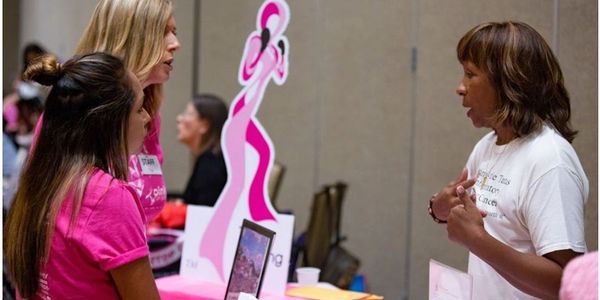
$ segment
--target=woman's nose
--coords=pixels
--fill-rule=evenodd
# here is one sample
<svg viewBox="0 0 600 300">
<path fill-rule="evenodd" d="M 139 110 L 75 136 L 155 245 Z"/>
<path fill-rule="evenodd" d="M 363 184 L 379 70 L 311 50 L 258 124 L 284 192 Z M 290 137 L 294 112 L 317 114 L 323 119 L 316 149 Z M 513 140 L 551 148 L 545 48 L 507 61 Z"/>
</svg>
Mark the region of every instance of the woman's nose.
<svg viewBox="0 0 600 300">
<path fill-rule="evenodd" d="M 466 93 L 466 89 L 462 81 L 461 81 L 456 89 L 456 93 L 460 96 L 464 96 Z"/>
<path fill-rule="evenodd" d="M 172 52 L 176 51 L 180 49 L 181 45 L 177 37 L 173 35 L 171 40 L 169 41 L 168 48 L 169 51 Z"/>
</svg>

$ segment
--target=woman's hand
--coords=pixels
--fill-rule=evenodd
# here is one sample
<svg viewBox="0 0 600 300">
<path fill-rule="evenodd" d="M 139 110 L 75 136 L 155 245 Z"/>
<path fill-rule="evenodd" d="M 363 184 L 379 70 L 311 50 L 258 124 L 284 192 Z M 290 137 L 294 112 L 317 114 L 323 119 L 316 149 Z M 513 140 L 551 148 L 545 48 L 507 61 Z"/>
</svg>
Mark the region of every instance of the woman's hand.
<svg viewBox="0 0 600 300">
<path fill-rule="evenodd" d="M 475 204 L 475 194 L 471 195 L 468 195 L 464 187 L 459 185 L 456 190 L 460 203 L 452 208 L 448 217 L 448 222 L 447 226 L 448 238 L 453 241 L 460 244 L 469 249 L 471 245 L 487 233 L 484 227 L 483 217 L 485 217 L 485 213 L 480 211 Z"/>
<path fill-rule="evenodd" d="M 458 197 L 456 190 L 458 186 L 462 186 L 464 189 L 468 189 L 474 185 L 476 180 L 467 178 L 468 174 L 467 170 L 468 169 L 464 168 L 457 178 L 453 181 L 449 182 L 432 200 L 432 209 L 434 214 L 438 219 L 443 220 L 447 220 L 451 209 L 457 205 L 461 204 L 461 201 Z"/>
</svg>

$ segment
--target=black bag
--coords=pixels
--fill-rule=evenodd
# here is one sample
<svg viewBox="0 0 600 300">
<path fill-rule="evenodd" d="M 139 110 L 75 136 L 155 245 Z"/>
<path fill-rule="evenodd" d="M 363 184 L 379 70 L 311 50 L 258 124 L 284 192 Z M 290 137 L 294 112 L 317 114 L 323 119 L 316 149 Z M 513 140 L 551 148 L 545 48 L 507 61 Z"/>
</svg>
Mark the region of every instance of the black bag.
<svg viewBox="0 0 600 300">
<path fill-rule="evenodd" d="M 321 281 L 329 282 L 343 289 L 348 289 L 351 283 L 360 266 L 360 260 L 339 245 L 336 245 L 331 248 L 328 254 L 325 264 L 321 273 Z"/>
</svg>

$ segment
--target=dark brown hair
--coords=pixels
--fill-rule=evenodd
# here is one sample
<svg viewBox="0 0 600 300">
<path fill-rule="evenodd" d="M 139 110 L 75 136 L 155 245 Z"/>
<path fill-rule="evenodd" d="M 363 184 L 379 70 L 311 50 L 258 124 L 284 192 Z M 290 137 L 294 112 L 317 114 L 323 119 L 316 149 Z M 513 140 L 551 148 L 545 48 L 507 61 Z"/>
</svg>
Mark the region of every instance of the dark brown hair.
<svg viewBox="0 0 600 300">
<path fill-rule="evenodd" d="M 469 31 L 461 38 L 457 46 L 457 57 L 461 63 L 470 62 L 488 74 L 500 98 L 496 116 L 498 121 L 511 127 L 518 136 L 525 136 L 540 129 L 544 122 L 550 122 L 568 142 L 572 142 L 577 132 L 570 127 L 570 100 L 564 82 L 561 69 L 556 58 L 543 38 L 537 31 L 527 24 L 520 22 L 507 21 L 502 23 L 492 22 L 480 24 Z"/>
<path fill-rule="evenodd" d="M 220 142 L 222 129 L 227 118 L 227 107 L 223 100 L 217 96 L 210 94 L 201 94 L 193 97 L 192 102 L 201 119 L 207 120 L 210 124 L 210 128 L 207 134 L 208 138 L 203 138 L 200 148 L 209 150 L 216 154 L 221 152 Z"/>
<path fill-rule="evenodd" d="M 43 122 L 35 147 L 24 167 L 15 198 L 8 215 L 4 230 L 4 250 L 6 266 L 11 280 L 24 298 L 32 297 L 37 292 L 40 271 L 47 259 L 56 216 L 67 194 L 74 195 L 71 216 L 71 227 L 76 219 L 85 188 L 94 169 L 98 168 L 118 179 L 126 180 L 128 171 L 127 154 L 127 132 L 129 117 L 135 97 L 131 84 L 131 79 L 120 59 L 104 53 L 94 53 L 72 58 L 61 67 L 54 56 L 43 56 L 28 67 L 23 77 L 52 87 L 47 99 Z"/>
</svg>

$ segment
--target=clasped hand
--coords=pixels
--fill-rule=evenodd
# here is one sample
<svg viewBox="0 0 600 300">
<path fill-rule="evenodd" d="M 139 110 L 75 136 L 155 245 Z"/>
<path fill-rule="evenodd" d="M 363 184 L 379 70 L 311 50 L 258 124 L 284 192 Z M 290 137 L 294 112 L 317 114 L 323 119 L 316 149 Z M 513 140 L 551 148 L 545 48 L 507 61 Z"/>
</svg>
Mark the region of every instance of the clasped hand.
<svg viewBox="0 0 600 300">
<path fill-rule="evenodd" d="M 457 187 L 461 186 L 465 189 L 472 187 L 475 183 L 475 179 L 467 179 L 468 173 L 466 168 L 464 168 L 457 178 L 453 181 L 449 182 L 447 186 L 446 186 L 433 198 L 432 207 L 433 212 L 436 217 L 441 220 L 447 220 L 451 209 L 457 205 L 461 204 L 461 201 L 458 196 L 456 192 Z"/>
<path fill-rule="evenodd" d="M 469 249 L 474 242 L 485 234 L 486 234 L 484 227 L 483 217 L 485 217 L 485 212 L 479 210 L 475 203 L 475 194 L 469 195 L 466 191 L 464 187 L 459 185 L 456 190 L 460 203 L 451 209 L 447 221 L 447 229 L 448 237 L 450 240 L 460 244 Z"/>
<path fill-rule="evenodd" d="M 476 181 L 474 178 L 468 180 L 468 172 L 465 167 L 457 178 L 449 183 L 433 198 L 432 207 L 433 212 L 437 218 L 447 221 L 447 230 L 449 239 L 462 245 L 468 248 L 472 241 L 486 232 L 484 228 L 483 218 L 486 214 L 478 209 L 475 203 L 475 194 L 469 195 L 466 190 L 472 187 Z"/>
</svg>

